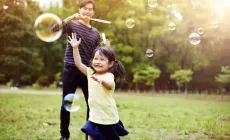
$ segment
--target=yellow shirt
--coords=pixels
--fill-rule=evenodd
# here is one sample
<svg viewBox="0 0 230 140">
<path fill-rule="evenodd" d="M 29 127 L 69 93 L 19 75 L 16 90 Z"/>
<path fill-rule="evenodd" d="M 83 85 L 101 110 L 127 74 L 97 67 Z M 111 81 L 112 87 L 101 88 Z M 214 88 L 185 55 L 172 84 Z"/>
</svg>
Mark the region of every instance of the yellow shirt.
<svg viewBox="0 0 230 140">
<path fill-rule="evenodd" d="M 89 95 L 88 102 L 90 110 L 89 115 L 89 119 L 90 121 L 98 124 L 102 124 L 106 125 L 110 124 L 114 124 L 118 123 L 119 119 L 118 113 L 115 101 L 113 97 L 113 95 L 115 88 L 114 76 L 113 74 L 108 72 L 102 75 L 98 75 L 100 76 L 100 78 L 107 80 L 105 81 L 110 81 L 114 83 L 112 90 L 108 90 L 106 89 L 96 81 L 89 77 L 94 73 L 93 69 L 89 68 L 87 68 L 88 88 Z"/>
</svg>

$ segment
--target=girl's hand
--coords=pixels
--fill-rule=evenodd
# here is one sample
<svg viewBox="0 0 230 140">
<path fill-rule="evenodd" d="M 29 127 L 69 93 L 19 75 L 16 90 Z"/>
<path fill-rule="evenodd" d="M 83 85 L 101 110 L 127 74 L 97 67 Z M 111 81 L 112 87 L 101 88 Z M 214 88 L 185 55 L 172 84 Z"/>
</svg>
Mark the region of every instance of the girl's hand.
<svg viewBox="0 0 230 140">
<path fill-rule="evenodd" d="M 80 40 L 77 40 L 76 33 L 72 33 L 72 39 L 69 35 L 68 38 L 68 40 L 67 40 L 71 45 L 73 48 L 78 47 L 81 42 L 81 38 L 78 39 Z"/>
<path fill-rule="evenodd" d="M 96 76 L 92 75 L 91 78 L 101 84 L 102 82 L 102 80 Z"/>
</svg>

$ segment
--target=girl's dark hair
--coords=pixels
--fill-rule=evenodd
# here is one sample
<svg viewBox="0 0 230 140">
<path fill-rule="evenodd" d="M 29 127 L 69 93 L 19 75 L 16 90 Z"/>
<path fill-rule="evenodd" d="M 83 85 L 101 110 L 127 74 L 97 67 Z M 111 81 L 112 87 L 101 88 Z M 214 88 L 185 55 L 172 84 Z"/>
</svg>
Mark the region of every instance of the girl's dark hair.
<svg viewBox="0 0 230 140">
<path fill-rule="evenodd" d="M 90 3 L 93 4 L 93 8 L 95 11 L 95 1 L 93 0 L 80 0 L 80 2 L 78 4 L 79 8 L 81 8 Z"/>
<path fill-rule="evenodd" d="M 102 54 L 108 58 L 109 62 L 114 61 L 114 65 L 111 67 L 110 72 L 114 74 L 115 78 L 119 77 L 121 82 L 123 82 L 121 83 L 125 82 L 125 69 L 122 63 L 121 62 L 116 60 L 116 56 L 114 51 L 107 47 L 98 47 L 94 50 L 93 54 L 93 58 L 94 56 L 97 51 L 99 51 L 100 54 Z"/>
</svg>

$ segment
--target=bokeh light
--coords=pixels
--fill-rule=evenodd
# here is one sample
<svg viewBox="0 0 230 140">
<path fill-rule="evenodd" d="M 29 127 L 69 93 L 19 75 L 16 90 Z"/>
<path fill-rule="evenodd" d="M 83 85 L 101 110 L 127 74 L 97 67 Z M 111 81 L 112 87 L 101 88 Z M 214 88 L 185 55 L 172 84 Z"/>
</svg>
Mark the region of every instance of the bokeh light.
<svg viewBox="0 0 230 140">
<path fill-rule="evenodd" d="M 199 34 L 195 33 L 191 33 L 189 37 L 189 42 L 193 45 L 198 45 L 200 43 L 201 39 Z"/>
<path fill-rule="evenodd" d="M 7 5 L 3 5 L 3 9 L 6 10 L 7 10 L 9 6 Z"/>
<path fill-rule="evenodd" d="M 79 110 L 80 108 L 79 101 L 80 99 L 78 95 L 74 93 L 71 93 L 69 94 L 64 97 L 63 104 L 65 109 L 70 112 L 75 112 Z"/>
<path fill-rule="evenodd" d="M 34 26 L 37 37 L 43 41 L 48 42 L 52 42 L 58 39 L 62 34 L 62 29 L 58 30 L 60 31 L 54 32 L 52 31 L 51 28 L 53 25 L 57 24 L 61 25 L 61 19 L 57 16 L 53 14 L 49 13 L 47 13 L 40 15 L 36 20 Z"/>
</svg>

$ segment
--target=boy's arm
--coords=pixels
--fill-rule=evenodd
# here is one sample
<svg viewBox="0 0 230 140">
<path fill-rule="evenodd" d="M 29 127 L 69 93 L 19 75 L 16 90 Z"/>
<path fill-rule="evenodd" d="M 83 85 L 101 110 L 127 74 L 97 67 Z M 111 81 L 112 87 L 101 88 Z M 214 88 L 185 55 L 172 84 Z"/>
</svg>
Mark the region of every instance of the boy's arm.
<svg viewBox="0 0 230 140">
<path fill-rule="evenodd" d="M 54 24 L 51 28 L 52 31 L 55 32 L 59 31 L 59 30 L 64 28 L 64 26 L 70 22 L 72 20 L 78 20 L 82 18 L 83 16 L 78 13 L 77 13 L 73 15 L 68 17 L 67 18 L 63 20 L 61 24 Z"/>
<path fill-rule="evenodd" d="M 81 39 L 80 37 L 78 41 L 76 38 L 78 37 L 76 37 L 76 33 L 72 33 L 72 39 L 69 35 L 68 37 L 68 41 L 71 45 L 73 49 L 73 55 L 75 64 L 77 67 L 83 74 L 87 75 L 87 68 L 81 61 L 81 59 L 80 55 L 79 50 L 78 48 L 81 41 Z"/>
<path fill-rule="evenodd" d="M 82 18 L 83 16 L 81 14 L 77 13 L 73 15 L 68 17 L 67 18 L 63 20 L 63 25 L 60 27 L 63 28 L 61 27 L 65 25 L 66 24 L 67 24 L 72 20 L 78 20 Z"/>
</svg>

